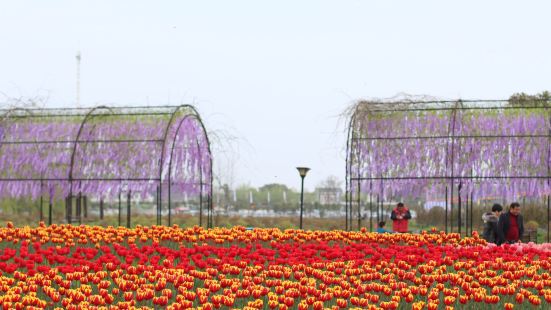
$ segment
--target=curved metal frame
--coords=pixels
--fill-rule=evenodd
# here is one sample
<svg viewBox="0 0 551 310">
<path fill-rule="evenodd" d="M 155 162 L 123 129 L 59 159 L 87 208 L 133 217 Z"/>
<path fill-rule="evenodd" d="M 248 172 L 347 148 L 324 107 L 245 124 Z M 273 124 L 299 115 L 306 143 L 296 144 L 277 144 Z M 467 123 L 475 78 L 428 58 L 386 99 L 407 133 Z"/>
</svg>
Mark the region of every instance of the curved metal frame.
<svg viewBox="0 0 551 310">
<path fill-rule="evenodd" d="M 162 174 L 164 166 L 165 152 L 165 147 L 169 131 L 175 116 L 180 109 L 189 109 L 194 113 L 188 115 L 193 115 L 196 117 L 200 124 L 206 139 L 209 156 L 209 163 L 211 171 L 209 179 L 210 190 L 207 199 L 208 217 L 207 226 L 209 229 L 212 225 L 212 186 L 213 182 L 212 169 L 212 155 L 210 147 L 210 140 L 208 139 L 208 135 L 203 122 L 196 109 L 191 105 L 185 104 L 187 105 L 181 105 L 176 107 L 172 114 L 165 130 L 162 145 L 159 172 L 159 192 L 158 220 L 158 224 L 161 225 L 161 217 L 160 217 L 162 205 L 162 186 L 163 182 L 162 178 Z M 169 164 L 170 165 L 169 170 L 168 185 L 170 186 L 171 181 L 170 177 L 171 169 L 170 171 L 172 155 Z M 200 195 L 202 196 L 202 174 L 200 178 L 201 187 L 201 191 Z M 174 138 L 174 140 L 182 123 L 180 122 Z M 201 220 L 202 216 L 200 213 L 200 225 L 202 225 Z M 169 198 L 169 208 L 171 202 Z"/>
<path fill-rule="evenodd" d="M 92 109 L 87 113 L 82 121 L 76 136 L 75 139 L 73 146 L 73 150 L 71 156 L 70 166 L 68 176 L 70 184 L 70 188 L 69 197 L 72 197 L 73 183 L 72 184 L 73 179 L 73 175 L 74 159 L 76 151 L 77 146 L 79 143 L 79 139 L 85 124 L 91 118 L 97 115 L 93 114 L 96 110 L 102 109 L 106 109 L 112 111 L 112 109 L 106 106 L 99 106 Z"/>
<path fill-rule="evenodd" d="M 101 109 L 105 109 L 112 112 L 112 109 L 106 106 L 99 106 L 94 108 L 93 108 L 86 114 L 81 123 L 73 144 L 73 150 L 71 154 L 71 158 L 69 170 L 68 174 L 69 188 L 69 194 L 66 198 L 66 214 L 68 224 L 72 223 L 72 210 L 73 188 L 73 175 L 74 161 L 77 148 L 82 131 L 87 121 L 98 115 L 94 114 L 94 112 Z M 81 222 L 80 205 L 81 193 L 77 196 L 76 209 L 79 225 Z"/>
<path fill-rule="evenodd" d="M 200 124 L 207 151 L 210 174 L 208 182 L 210 187 L 207 193 L 208 227 L 212 227 L 212 185 L 213 181 L 212 170 L 212 157 L 209 138 L 203 122 L 197 110 L 191 104 L 177 106 L 141 107 L 116 107 L 100 106 L 92 108 L 70 109 L 28 109 L 24 108 L 0 109 L 3 114 L 0 118 L 0 127 L 4 120 L 12 118 L 45 117 L 83 117 L 80 124 L 74 140 L 62 141 L 6 141 L 10 144 L 32 144 L 63 143 L 72 143 L 72 149 L 70 155 L 70 161 L 67 173 L 67 178 L 41 177 L 40 179 L 33 177 L 29 178 L 13 177 L 0 178 L 0 182 L 37 181 L 55 181 L 68 182 L 68 195 L 72 198 L 74 190 L 74 181 L 126 181 L 148 181 L 157 180 L 159 187 L 157 203 L 160 209 L 162 202 L 161 188 L 163 183 L 163 171 L 168 154 L 165 149 L 169 133 L 178 113 L 184 109 L 187 109 L 186 113 L 180 121 L 174 137 L 170 137 L 173 141 L 169 159 L 168 176 L 169 187 L 172 180 L 172 161 L 176 137 L 184 120 L 193 117 Z M 159 178 L 96 178 L 74 178 L 77 148 L 82 142 L 98 143 L 107 142 L 111 143 L 134 142 L 161 143 L 159 166 Z M 121 140 L 117 139 L 96 139 L 92 141 L 81 141 L 81 137 L 88 122 L 95 117 L 104 115 L 109 116 L 119 115 L 123 116 L 144 115 L 171 115 L 164 131 L 163 139 L 140 139 L 136 140 L 128 139 Z M 156 109 L 159 108 L 165 109 L 174 108 L 170 113 L 155 110 L 149 111 L 141 111 L 145 109 Z M 205 184 L 201 173 L 200 180 L 202 197 Z M 199 144 L 199 137 L 195 137 L 200 151 L 203 152 L 205 146 Z M 118 109 L 134 109 L 141 109 L 137 111 L 114 111 Z M 108 110 L 106 114 L 97 114 L 97 110 Z M 13 115 L 18 111 L 23 111 L 28 115 Z M 63 111 L 72 111 L 64 115 Z M 4 144 L 1 140 L 0 147 Z M 86 111 L 86 113 L 79 112 Z"/>
<path fill-rule="evenodd" d="M 449 189 L 452 206 L 450 212 L 453 216 L 453 202 L 454 189 L 459 179 L 458 192 L 461 198 L 462 180 L 475 180 L 481 178 L 476 176 L 456 176 L 454 172 L 455 156 L 457 151 L 455 147 L 457 138 L 483 138 L 487 137 L 498 138 L 519 138 L 548 137 L 549 147 L 547 169 L 547 176 L 487 176 L 483 178 L 500 180 L 513 179 L 545 179 L 551 184 L 551 127 L 550 127 L 548 135 L 529 135 L 509 136 L 505 135 L 485 136 L 457 136 L 455 129 L 457 113 L 463 110 L 497 110 L 520 109 L 544 109 L 549 115 L 549 122 L 551 126 L 551 102 L 547 100 L 538 100 L 545 104 L 541 106 L 504 106 L 500 107 L 494 106 L 482 107 L 464 106 L 464 103 L 504 103 L 508 100 L 459 100 L 455 101 L 427 101 L 403 102 L 406 106 L 395 106 L 395 108 L 371 110 L 363 113 L 394 112 L 402 111 L 406 112 L 423 111 L 450 111 L 450 118 L 447 137 L 434 136 L 418 137 L 376 137 L 372 140 L 416 139 L 425 140 L 436 138 L 447 138 L 445 176 L 417 177 L 370 177 L 353 176 L 352 168 L 353 164 L 353 153 L 358 144 L 354 131 L 359 130 L 356 123 L 361 103 L 356 106 L 351 115 L 348 127 L 346 150 L 346 164 L 345 168 L 346 174 L 346 230 L 351 228 L 348 223 L 352 208 L 352 200 L 354 196 L 351 190 L 351 182 L 355 180 L 359 182 L 363 181 L 411 179 L 444 179 L 450 182 L 450 189 L 446 185 L 446 198 Z M 453 106 L 420 108 L 411 104 L 453 104 Z M 458 232 L 461 233 L 461 206 L 458 206 Z M 446 199 L 445 225 L 448 233 L 448 198 Z M 547 196 L 548 218 L 551 213 L 551 197 Z M 548 225 L 548 242 L 551 230 Z M 450 225 L 453 230 L 453 223 L 450 218 Z M 360 158 L 356 164 L 361 165 Z M 472 204 L 472 192 L 471 194 L 471 206 Z M 472 218 L 472 206 L 470 215 Z"/>
<path fill-rule="evenodd" d="M 181 126 L 185 120 L 192 118 L 201 124 L 204 136 L 207 142 L 207 146 L 209 155 L 209 165 L 212 169 L 212 157 L 210 151 L 210 143 L 202 121 L 198 114 L 187 114 L 180 120 L 176 129 L 172 143 L 168 168 L 168 225 L 171 226 L 171 194 L 172 172 L 172 162 L 174 150 L 176 143 L 176 139 L 180 130 Z M 207 227 L 210 228 L 212 227 L 212 206 L 210 196 L 207 207 L 208 212 L 207 217 Z M 202 169 L 200 172 L 199 184 L 200 186 L 200 197 L 203 193 L 203 188 Z M 200 212 L 199 225 L 202 226 L 202 202 L 200 202 Z M 201 153 L 201 150 L 198 137 L 195 139 L 198 151 Z M 211 177 L 210 186 L 212 186 L 212 175 Z"/>
</svg>

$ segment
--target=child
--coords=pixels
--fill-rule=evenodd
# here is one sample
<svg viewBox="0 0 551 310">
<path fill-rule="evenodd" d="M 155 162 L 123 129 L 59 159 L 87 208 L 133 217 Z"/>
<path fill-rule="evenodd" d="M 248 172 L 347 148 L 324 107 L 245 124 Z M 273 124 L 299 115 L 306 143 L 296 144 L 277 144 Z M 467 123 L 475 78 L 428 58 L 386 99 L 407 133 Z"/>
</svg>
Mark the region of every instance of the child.
<svg viewBox="0 0 551 310">
<path fill-rule="evenodd" d="M 393 233 L 390 231 L 385 229 L 384 227 L 386 223 L 384 222 L 386 221 L 382 221 L 378 223 L 377 233 Z"/>
</svg>

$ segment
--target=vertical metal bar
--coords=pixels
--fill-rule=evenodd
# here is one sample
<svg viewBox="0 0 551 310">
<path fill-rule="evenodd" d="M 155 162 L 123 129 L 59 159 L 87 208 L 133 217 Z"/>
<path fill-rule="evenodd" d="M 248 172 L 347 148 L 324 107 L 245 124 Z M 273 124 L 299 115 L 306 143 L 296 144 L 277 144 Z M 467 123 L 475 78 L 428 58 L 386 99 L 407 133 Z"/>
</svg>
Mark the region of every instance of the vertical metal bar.
<svg viewBox="0 0 551 310">
<path fill-rule="evenodd" d="M 351 198 L 351 194 L 349 194 L 349 182 L 351 182 L 347 177 L 345 185 L 345 230 L 347 230 L 347 219 L 346 214 Z M 346 166 L 348 166 L 348 163 L 346 163 Z M 348 175 L 348 170 L 347 173 Z"/>
<path fill-rule="evenodd" d="M 370 232 L 373 232 L 373 226 L 372 217 L 373 213 L 372 204 L 372 193 L 370 189 L 369 199 L 370 217 Z"/>
<path fill-rule="evenodd" d="M 41 194 L 40 199 L 40 208 L 39 213 L 40 213 L 39 215 L 41 223 L 44 219 L 43 212 L 43 197 Z"/>
<path fill-rule="evenodd" d="M 41 189 L 40 204 L 40 221 L 42 222 L 44 220 L 43 209 L 43 182 L 41 179 L 41 187 L 40 185 Z"/>
<path fill-rule="evenodd" d="M 453 216 L 454 182 L 454 177 L 455 149 L 455 131 L 456 121 L 457 107 L 460 102 L 456 102 L 452 111 L 452 120 L 451 143 L 451 158 L 450 162 L 451 169 L 450 178 L 451 182 L 450 187 L 451 191 L 450 196 L 450 232 L 453 232 Z M 448 134 L 449 136 L 449 129 Z"/>
<path fill-rule="evenodd" d="M 384 205 L 384 201 L 383 194 L 381 194 L 380 204 L 381 214 L 381 221 L 384 221 L 388 219 L 388 214 L 385 214 Z"/>
<path fill-rule="evenodd" d="M 66 219 L 68 224 L 71 224 L 72 222 L 72 196 L 70 195 L 66 197 Z"/>
<path fill-rule="evenodd" d="M 380 221 L 381 221 L 385 220 L 384 215 L 384 206 L 383 202 L 384 198 L 383 181 L 382 177 L 384 176 L 381 173 L 380 188 L 380 209 L 381 217 Z"/>
<path fill-rule="evenodd" d="M 446 186 L 445 197 L 445 233 L 448 233 L 448 186 Z"/>
<path fill-rule="evenodd" d="M 203 227 L 203 169 L 199 169 L 199 226 L 202 227 Z M 207 225 L 208 227 L 208 222 Z"/>
<path fill-rule="evenodd" d="M 169 172 L 168 190 L 168 226 L 171 226 L 171 184 L 172 182 L 170 176 L 170 170 Z"/>
<path fill-rule="evenodd" d="M 461 181 L 458 186 L 458 216 L 457 221 L 458 229 L 458 233 L 461 234 L 461 228 L 462 224 L 461 219 L 461 211 L 462 199 L 461 195 L 462 183 Z"/>
<path fill-rule="evenodd" d="M 300 216 L 299 227 L 302 231 L 303 227 L 303 202 L 304 184 L 304 177 L 301 177 L 301 187 L 300 204 Z"/>
<path fill-rule="evenodd" d="M 87 218 L 87 195 L 83 195 L 82 198 L 83 202 L 82 200 L 83 205 L 84 217 L 85 218 Z"/>
<path fill-rule="evenodd" d="M 158 190 L 158 225 L 162 225 L 162 183 L 159 183 Z"/>
<path fill-rule="evenodd" d="M 159 185 L 158 188 L 158 197 L 157 195 L 158 201 L 158 225 L 162 225 L 162 201 L 161 196 L 162 194 L 161 189 L 162 185 Z"/>
<path fill-rule="evenodd" d="M 348 210 L 352 208 L 352 191 L 350 191 L 350 203 L 346 204 L 346 206 L 344 209 L 344 230 L 348 231 Z M 352 187 L 352 186 L 353 185 L 349 186 Z"/>
<path fill-rule="evenodd" d="M 79 192 L 79 203 L 80 207 L 79 214 L 79 224 L 82 224 L 83 208 L 83 196 L 81 192 Z"/>
<path fill-rule="evenodd" d="M 51 196 L 49 200 L 48 213 L 48 225 L 52 225 L 52 200 Z"/>
<path fill-rule="evenodd" d="M 472 191 L 469 195 L 469 193 L 465 194 L 467 195 L 466 212 L 466 219 L 465 217 L 466 223 L 466 228 L 465 228 L 467 236 L 471 236 L 472 235 L 472 231 L 470 228 L 472 225 L 472 215 L 473 211 L 472 206 L 473 202 L 472 201 Z"/>
<path fill-rule="evenodd" d="M 210 218 L 211 212 L 210 204 L 211 200 L 211 197 L 207 190 L 206 195 L 206 212 L 207 228 L 211 228 L 211 216 Z"/>
<path fill-rule="evenodd" d="M 199 193 L 199 227 L 203 227 L 203 183 L 201 183 L 201 189 Z"/>
<path fill-rule="evenodd" d="M 387 204 L 386 210 L 384 205 L 385 201 L 384 198 L 384 194 L 381 194 L 381 201 L 380 199 L 381 207 L 382 221 L 384 221 L 388 220 L 389 216 L 390 215 L 392 211 L 391 209 L 391 205 L 388 204 L 388 201 Z"/>
<path fill-rule="evenodd" d="M 358 214 L 358 230 L 362 229 L 361 228 L 361 192 L 360 188 L 361 184 L 359 178 L 358 179 L 358 185 L 357 192 L 358 198 L 357 196 Z"/>
<path fill-rule="evenodd" d="M 82 212 L 81 203 L 81 192 L 79 192 L 76 197 L 76 215 L 79 225 L 81 224 L 81 210 Z"/>
<path fill-rule="evenodd" d="M 118 201 L 118 226 L 121 226 L 121 190 L 119 190 Z"/>
<path fill-rule="evenodd" d="M 79 192 L 79 198 L 78 196 L 79 204 L 79 217 L 78 215 L 79 224 L 82 224 L 83 202 L 83 197 L 81 192 Z"/>
<path fill-rule="evenodd" d="M 357 164 L 357 193 L 358 223 L 358 230 L 362 229 L 361 228 L 361 181 L 360 177 L 361 173 L 360 166 L 361 165 Z M 356 160 L 359 164 L 360 161 L 361 155 L 361 149 L 362 148 L 357 145 L 357 149 Z M 360 125 L 359 139 L 361 139 L 362 135 L 362 129 Z M 352 228 L 352 211 L 350 214 L 351 221 L 350 224 L 350 228 Z"/>
<path fill-rule="evenodd" d="M 104 216 L 104 202 L 103 198 L 100 198 L 99 206 L 100 210 L 100 220 L 103 220 Z"/>
<path fill-rule="evenodd" d="M 381 196 L 379 200 L 380 208 L 381 221 L 385 220 L 386 218 L 384 216 L 384 210 L 383 197 L 381 193 Z"/>
<path fill-rule="evenodd" d="M 547 195 L 547 241 L 549 244 L 550 240 L 550 206 L 550 195 Z"/>
<path fill-rule="evenodd" d="M 208 218 L 207 228 L 213 228 L 213 210 L 212 199 L 212 195 L 210 194 L 208 194 L 207 199 L 208 217 Z"/>
<path fill-rule="evenodd" d="M 453 217 L 454 193 L 454 187 L 452 182 L 452 186 L 450 188 L 450 225 L 450 233 L 453 233 L 453 223 L 454 219 Z M 453 178 L 452 179 L 453 181 Z"/>
<path fill-rule="evenodd" d="M 470 178 L 471 189 L 470 196 L 470 218 L 468 217 L 469 213 L 469 193 L 467 193 L 467 201 L 466 208 L 467 212 L 466 217 L 466 235 L 471 237 L 472 233 L 473 205 L 473 194 L 474 184 L 475 184 L 473 180 L 473 168 L 471 165 Z M 472 148 L 471 146 L 470 151 L 471 157 L 472 155 Z M 470 221 L 470 231 L 468 228 L 468 224 Z"/>
<path fill-rule="evenodd" d="M 131 224 L 131 190 L 129 190 L 127 196 L 127 222 L 126 227 L 129 228 L 130 228 Z"/>
<path fill-rule="evenodd" d="M 351 207 L 353 197 L 352 194 L 352 151 L 353 133 L 353 129 L 356 110 L 351 118 L 349 125 L 348 123 L 348 128 L 346 146 L 346 153 L 345 172 L 346 176 L 345 185 L 345 231 L 348 231 L 348 211 Z"/>
<path fill-rule="evenodd" d="M 392 211 L 393 207 L 391 204 L 390 204 L 388 204 L 387 207 L 387 213 L 389 217 Z M 392 197 L 389 201 L 389 202 L 392 201 Z M 408 229 L 409 231 L 409 226 Z"/>
<path fill-rule="evenodd" d="M 65 197 L 65 219 L 68 224 L 69 224 L 70 220 L 69 217 L 69 206 L 68 197 L 69 196 Z"/>
<path fill-rule="evenodd" d="M 377 194 L 376 203 L 376 209 L 377 219 L 377 223 L 378 223 L 382 220 L 380 219 L 381 217 L 379 207 L 379 194 Z"/>
<path fill-rule="evenodd" d="M 156 197 L 155 195 L 156 201 L 156 225 L 160 225 L 160 212 L 159 195 L 159 185 L 157 185 L 156 190 Z"/>
<path fill-rule="evenodd" d="M 159 183 L 158 191 L 159 207 L 159 211 L 158 215 L 159 219 L 158 218 L 159 224 L 157 225 L 162 225 L 162 183 L 161 178 L 160 176 Z M 161 169 L 162 171 L 162 168 Z M 162 173 L 161 174 L 162 176 Z"/>
<path fill-rule="evenodd" d="M 473 228 L 473 206 L 474 196 L 474 192 L 471 192 L 471 197 L 470 201 L 471 205 L 470 206 L 471 211 L 470 212 L 470 233 L 472 236 Z"/>
<path fill-rule="evenodd" d="M 468 236 L 468 224 L 469 200 L 469 193 L 467 193 L 465 197 L 465 219 L 464 223 L 465 227 L 465 235 Z"/>
<path fill-rule="evenodd" d="M 469 211 L 469 207 L 472 203 L 471 201 L 471 197 L 470 193 L 467 193 L 465 197 L 466 197 L 465 206 L 465 235 L 468 236 L 469 236 L 469 219 L 470 215 Z"/>
</svg>

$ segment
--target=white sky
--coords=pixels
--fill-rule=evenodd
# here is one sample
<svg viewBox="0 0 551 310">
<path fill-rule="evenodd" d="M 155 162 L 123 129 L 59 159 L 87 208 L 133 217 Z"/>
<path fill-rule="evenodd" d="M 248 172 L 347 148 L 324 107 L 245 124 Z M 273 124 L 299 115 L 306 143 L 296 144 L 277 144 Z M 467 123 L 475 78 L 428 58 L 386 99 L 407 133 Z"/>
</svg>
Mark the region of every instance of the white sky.
<svg viewBox="0 0 551 310">
<path fill-rule="evenodd" d="M 300 189 L 300 179 L 295 167 L 302 164 L 312 168 L 305 181 L 305 187 L 310 190 L 331 174 L 345 181 L 345 126 L 338 116 L 356 99 L 373 97 L 388 98 L 400 92 L 417 95 L 425 94 L 446 99 L 505 99 L 515 92 L 534 93 L 551 89 L 551 3 L 547 1 L 309 1 L 97 1 L 14 1 L 0 1 L 0 103 L 8 97 L 48 97 L 46 107 L 74 106 L 76 99 L 76 51 L 81 50 L 81 104 L 88 107 L 100 104 L 133 105 L 195 104 L 205 121 L 207 128 L 239 139 L 225 146 L 227 156 L 214 154 L 224 168 L 234 162 L 233 185 L 248 183 L 255 186 L 276 182 Z"/>
</svg>

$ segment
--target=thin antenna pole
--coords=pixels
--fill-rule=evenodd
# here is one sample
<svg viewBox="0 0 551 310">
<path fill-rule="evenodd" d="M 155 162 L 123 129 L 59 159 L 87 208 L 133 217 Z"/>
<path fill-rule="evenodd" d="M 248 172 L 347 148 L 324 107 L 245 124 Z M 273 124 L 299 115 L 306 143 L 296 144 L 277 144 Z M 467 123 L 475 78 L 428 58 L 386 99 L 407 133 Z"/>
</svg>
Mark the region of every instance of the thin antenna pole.
<svg viewBox="0 0 551 310">
<path fill-rule="evenodd" d="M 76 58 L 77 63 L 76 72 L 76 107 L 79 108 L 80 108 L 80 69 L 81 55 L 80 51 L 77 51 Z"/>
</svg>

